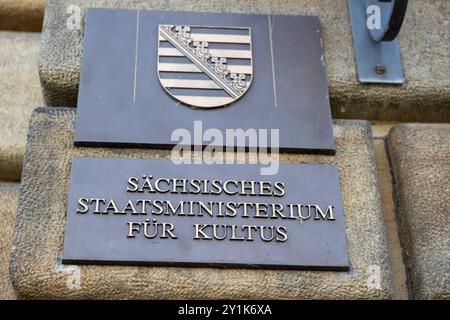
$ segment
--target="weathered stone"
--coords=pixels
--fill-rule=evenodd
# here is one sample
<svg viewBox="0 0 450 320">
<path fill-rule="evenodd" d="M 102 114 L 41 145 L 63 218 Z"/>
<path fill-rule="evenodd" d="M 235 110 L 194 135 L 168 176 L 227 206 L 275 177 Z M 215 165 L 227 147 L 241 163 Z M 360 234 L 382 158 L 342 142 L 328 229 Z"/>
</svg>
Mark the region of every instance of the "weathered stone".
<svg viewBox="0 0 450 320">
<path fill-rule="evenodd" d="M 336 156 L 288 154 L 281 154 L 281 162 L 298 163 L 336 163 L 339 169 L 342 199 L 351 269 L 347 272 L 304 271 L 205 268 L 147 267 L 86 265 L 74 266 L 61 265 L 60 259 L 63 243 L 70 163 L 73 156 L 125 157 L 135 157 L 147 159 L 170 159 L 170 150 L 94 148 L 81 148 L 73 146 L 75 110 L 71 108 L 38 108 L 32 115 L 24 164 L 21 195 L 14 238 L 14 250 L 11 255 L 10 270 L 15 289 L 23 298 L 158 298 L 162 299 L 173 298 L 225 298 L 279 299 L 300 298 L 331 299 L 336 298 L 363 299 L 392 298 L 392 292 L 382 213 L 377 186 L 370 125 L 364 121 L 337 121 L 334 126 L 337 148 Z"/>
<path fill-rule="evenodd" d="M 446 0 L 411 1 L 399 39 L 406 81 L 403 86 L 381 85 L 361 85 L 357 80 L 353 44 L 346 0 L 335 1 L 321 0 L 297 0 L 283 1 L 265 0 L 261 1 L 219 0 L 162 1 L 74 0 L 69 3 L 63 1 L 49 0 L 47 5 L 39 67 L 44 96 L 48 105 L 55 106 L 75 106 L 76 102 L 82 49 L 82 30 L 67 28 L 68 17 L 74 19 L 67 11 L 68 5 L 79 5 L 83 21 L 85 7 L 113 7 L 170 10 L 230 12 L 317 15 L 321 18 L 327 72 L 333 116 L 339 118 L 408 121 L 450 122 L 450 63 L 450 31 L 448 27 L 450 12 L 450 2 Z"/>
<path fill-rule="evenodd" d="M 40 38 L 40 33 L 0 32 L 0 41 L 1 45 L 0 56 L 0 160 L 0 179 L 5 180 L 20 180 L 22 163 L 28 125 L 30 115 L 34 107 L 42 104 L 42 96 L 39 81 L 37 67 L 37 61 Z"/>
<path fill-rule="evenodd" d="M 44 16 L 45 0 L 2 0 L 0 3 L 0 29 L 4 29 L 22 31 L 41 31 L 43 19 Z"/>
<path fill-rule="evenodd" d="M 398 227 L 396 219 L 396 210 L 395 201 L 393 195 L 393 180 L 389 161 L 386 150 L 385 139 L 374 138 L 373 142 L 375 159 L 377 170 L 377 183 L 380 194 L 385 227 L 386 241 L 389 255 L 393 292 L 393 299 L 404 300 L 409 299 L 408 284 L 405 266 L 402 253 L 402 249 L 399 237 Z M 375 138 L 376 125 L 372 127 Z M 380 132 L 384 126 L 378 129 Z"/>
<path fill-rule="evenodd" d="M 450 124 L 400 124 L 391 129 L 388 139 L 392 166 L 395 174 L 396 188 L 399 209 L 400 227 L 409 274 L 413 299 L 450 299 L 450 259 L 449 234 L 450 192 Z"/>
<path fill-rule="evenodd" d="M 379 121 L 371 121 L 373 135 L 374 139 L 379 139 L 377 138 L 384 139 L 388 135 L 389 131 L 396 123 L 397 122 Z"/>
<path fill-rule="evenodd" d="M 12 239 L 15 221 L 16 212 L 19 195 L 19 183 L 10 183 L 0 182 L 0 204 L 1 202 L 0 211 L 0 300 L 11 299 L 15 299 L 15 294 L 11 282 L 9 272 L 9 256 L 11 251 Z"/>
</svg>

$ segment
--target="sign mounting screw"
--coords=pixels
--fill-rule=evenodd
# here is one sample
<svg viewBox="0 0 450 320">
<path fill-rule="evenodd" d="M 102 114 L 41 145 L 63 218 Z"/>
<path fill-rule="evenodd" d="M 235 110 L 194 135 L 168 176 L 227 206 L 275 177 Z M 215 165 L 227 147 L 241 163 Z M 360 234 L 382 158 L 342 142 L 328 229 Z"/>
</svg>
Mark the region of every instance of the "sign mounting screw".
<svg viewBox="0 0 450 320">
<path fill-rule="evenodd" d="M 384 67 L 384 66 L 380 64 L 376 64 L 374 69 L 377 74 L 382 75 L 386 73 L 386 67 Z"/>
</svg>

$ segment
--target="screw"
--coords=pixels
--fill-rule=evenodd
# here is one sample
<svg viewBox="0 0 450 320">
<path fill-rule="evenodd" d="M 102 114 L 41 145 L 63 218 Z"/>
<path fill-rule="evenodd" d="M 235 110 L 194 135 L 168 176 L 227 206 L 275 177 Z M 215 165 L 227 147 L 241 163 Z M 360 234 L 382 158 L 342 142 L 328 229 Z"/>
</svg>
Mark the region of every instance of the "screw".
<svg viewBox="0 0 450 320">
<path fill-rule="evenodd" d="M 374 69 L 377 74 L 382 75 L 386 73 L 386 69 L 383 65 L 379 64 L 376 64 Z"/>
</svg>

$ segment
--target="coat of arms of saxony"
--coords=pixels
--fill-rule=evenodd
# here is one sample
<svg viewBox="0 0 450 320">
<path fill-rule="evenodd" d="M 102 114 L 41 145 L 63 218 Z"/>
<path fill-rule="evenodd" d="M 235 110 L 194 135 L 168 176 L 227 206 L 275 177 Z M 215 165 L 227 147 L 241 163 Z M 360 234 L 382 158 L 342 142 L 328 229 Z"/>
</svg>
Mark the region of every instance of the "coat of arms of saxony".
<svg viewBox="0 0 450 320">
<path fill-rule="evenodd" d="M 172 97 L 183 103 L 193 107 L 204 108 L 211 108 L 225 106 L 237 100 L 245 94 L 251 84 L 253 71 L 252 54 L 251 29 L 243 27 L 229 27 L 195 26 L 162 24 L 158 26 L 158 76 L 161 84 Z"/>
</svg>

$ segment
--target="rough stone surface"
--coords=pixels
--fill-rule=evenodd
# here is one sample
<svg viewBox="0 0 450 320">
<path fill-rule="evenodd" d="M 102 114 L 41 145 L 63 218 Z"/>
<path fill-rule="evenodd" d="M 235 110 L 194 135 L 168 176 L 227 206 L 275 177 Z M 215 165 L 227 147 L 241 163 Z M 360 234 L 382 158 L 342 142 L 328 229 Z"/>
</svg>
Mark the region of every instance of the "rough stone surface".
<svg viewBox="0 0 450 320">
<path fill-rule="evenodd" d="M 389 161 L 386 150 L 385 139 L 374 138 L 373 143 L 374 147 L 374 152 L 377 170 L 377 175 L 378 187 L 380 194 L 385 227 L 386 241 L 388 249 L 392 282 L 393 290 L 393 299 L 404 300 L 409 298 L 408 282 L 407 279 L 402 249 L 399 237 L 398 226 L 396 216 L 396 210 L 395 201 L 393 195 L 393 180 Z M 375 138 L 376 129 L 372 126 Z"/>
<path fill-rule="evenodd" d="M 41 31 L 43 19 L 44 16 L 45 0 L 2 0 L 0 3 L 0 30 L 4 29 L 22 31 Z"/>
<path fill-rule="evenodd" d="M 1 202 L 0 211 L 0 300 L 11 299 L 15 299 L 15 294 L 11 282 L 9 272 L 9 257 L 11 250 L 12 239 L 16 212 L 19 196 L 19 183 L 10 183 L 0 182 L 0 204 Z"/>
<path fill-rule="evenodd" d="M 390 129 L 396 124 L 396 122 L 380 121 L 371 121 L 373 138 L 376 139 L 385 139 L 388 134 Z"/>
<path fill-rule="evenodd" d="M 0 180 L 20 180 L 23 154 L 24 150 L 29 119 L 30 114 L 35 107 L 42 104 L 42 97 L 37 69 L 37 65 L 40 37 L 40 33 L 5 32 L 3 30 L 0 34 Z"/>
<path fill-rule="evenodd" d="M 73 156 L 134 157 L 150 159 L 161 158 L 170 160 L 170 150 L 91 148 L 78 148 L 73 146 L 75 112 L 73 108 L 37 108 L 32 116 L 25 157 L 21 194 L 13 243 L 15 248 L 11 255 L 10 268 L 13 283 L 19 295 L 24 298 L 95 298 L 118 299 L 130 298 L 155 299 L 182 298 L 197 299 L 232 298 L 277 299 L 302 298 L 331 299 L 338 298 L 361 299 L 387 299 L 392 297 L 392 291 L 381 206 L 377 186 L 370 125 L 365 121 L 337 121 L 334 127 L 337 147 L 337 156 L 327 156 L 288 154 L 281 155 L 281 162 L 300 163 L 336 163 L 340 173 L 340 181 L 351 270 L 346 272 L 267 270 L 239 269 L 154 267 L 112 266 L 85 265 L 75 266 L 60 265 L 60 258 L 63 242 L 70 162 Z M 380 282 L 372 282 L 374 273 L 379 276 Z"/>
<path fill-rule="evenodd" d="M 400 124 L 391 129 L 388 139 L 392 166 L 395 174 L 401 231 L 409 274 L 413 299 L 450 299 L 450 257 L 449 234 L 450 193 L 450 124 Z"/>
<path fill-rule="evenodd" d="M 79 5 L 83 16 L 85 7 L 110 7 L 198 11 L 289 14 L 318 15 L 322 23 L 325 51 L 326 68 L 329 85 L 333 116 L 337 118 L 431 122 L 450 122 L 450 28 L 449 24 L 450 10 L 450 0 L 431 0 L 427 1 L 411 0 L 399 40 L 406 81 L 403 86 L 381 85 L 361 85 L 357 80 L 353 44 L 346 0 L 331 1 L 327 0 L 291 0 L 287 1 L 265 0 L 244 1 L 240 0 L 212 0 L 208 1 L 196 0 L 151 1 L 139 0 L 134 1 L 102 0 L 72 0 L 70 4 Z M 83 25 L 78 31 L 67 28 L 67 1 L 48 0 L 43 30 L 43 37 L 39 63 L 40 76 L 47 105 L 54 106 L 75 106 L 76 102 L 81 58 Z"/>
</svg>

